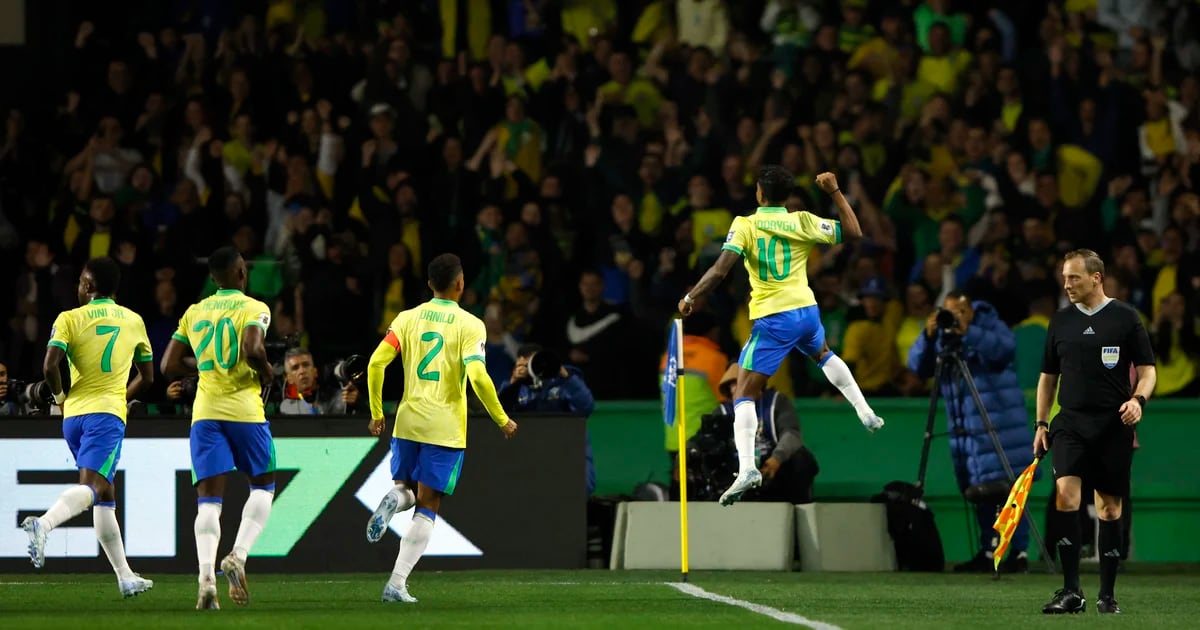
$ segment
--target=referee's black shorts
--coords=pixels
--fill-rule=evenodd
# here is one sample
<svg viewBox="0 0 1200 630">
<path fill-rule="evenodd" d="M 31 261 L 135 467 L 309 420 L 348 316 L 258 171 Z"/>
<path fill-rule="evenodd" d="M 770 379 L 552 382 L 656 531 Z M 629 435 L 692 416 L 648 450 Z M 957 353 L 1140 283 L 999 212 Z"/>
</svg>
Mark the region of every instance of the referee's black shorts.
<svg viewBox="0 0 1200 630">
<path fill-rule="evenodd" d="M 1085 480 L 1096 490 L 1107 495 L 1121 497 L 1128 496 L 1130 489 L 1131 466 L 1133 453 L 1133 429 L 1120 423 L 1119 417 L 1114 419 L 1096 417 L 1082 418 L 1066 412 L 1057 416 L 1051 426 L 1051 450 L 1054 478 L 1076 476 Z M 1082 431 L 1078 428 L 1082 422 L 1089 423 L 1081 426 L 1105 426 L 1100 432 Z"/>
</svg>

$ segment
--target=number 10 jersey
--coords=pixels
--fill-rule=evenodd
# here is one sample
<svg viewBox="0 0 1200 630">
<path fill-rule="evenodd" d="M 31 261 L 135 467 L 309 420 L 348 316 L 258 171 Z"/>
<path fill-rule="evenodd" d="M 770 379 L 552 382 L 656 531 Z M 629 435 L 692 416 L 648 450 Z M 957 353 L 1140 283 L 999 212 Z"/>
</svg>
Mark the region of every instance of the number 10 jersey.
<svg viewBox="0 0 1200 630">
<path fill-rule="evenodd" d="M 807 279 L 807 258 L 814 245 L 841 243 L 841 227 L 838 221 L 823 219 L 805 211 L 791 213 L 781 207 L 760 207 L 754 215 L 734 219 L 723 248 L 743 257 L 751 287 L 751 300 L 749 306 L 749 317 L 753 320 L 774 314 L 814 305 L 816 301 Z"/>
</svg>

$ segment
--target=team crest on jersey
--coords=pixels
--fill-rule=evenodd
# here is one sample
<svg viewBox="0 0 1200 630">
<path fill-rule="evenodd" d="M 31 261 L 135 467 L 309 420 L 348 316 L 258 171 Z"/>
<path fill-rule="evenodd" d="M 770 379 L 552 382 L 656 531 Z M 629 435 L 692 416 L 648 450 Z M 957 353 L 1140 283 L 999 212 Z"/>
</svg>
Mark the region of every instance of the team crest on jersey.
<svg viewBox="0 0 1200 630">
<path fill-rule="evenodd" d="M 269 328 L 271 318 L 269 313 L 265 312 L 259 314 L 256 319 L 265 328 Z"/>
<path fill-rule="evenodd" d="M 1119 360 L 1120 352 L 1119 346 L 1104 346 L 1101 350 L 1101 359 L 1103 364 L 1106 368 L 1111 369 L 1116 366 Z"/>
<path fill-rule="evenodd" d="M 834 231 L 834 227 L 832 222 L 825 220 L 823 220 L 818 223 L 818 227 L 820 231 L 827 235 L 833 235 Z"/>
</svg>

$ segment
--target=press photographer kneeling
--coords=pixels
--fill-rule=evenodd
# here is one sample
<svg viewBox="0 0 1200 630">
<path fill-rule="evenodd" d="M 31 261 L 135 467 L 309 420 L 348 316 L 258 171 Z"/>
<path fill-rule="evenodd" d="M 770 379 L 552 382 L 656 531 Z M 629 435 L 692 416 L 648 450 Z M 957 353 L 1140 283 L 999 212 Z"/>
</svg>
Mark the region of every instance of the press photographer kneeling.
<svg viewBox="0 0 1200 630">
<path fill-rule="evenodd" d="M 992 305 L 982 301 L 972 302 L 963 290 L 948 293 L 942 307 L 929 316 L 923 336 L 919 336 L 909 352 L 908 368 L 925 380 L 939 372 L 934 394 L 944 398 L 953 467 L 960 490 L 974 504 L 980 532 L 979 550 L 972 560 L 954 567 L 959 572 L 993 572 L 993 551 L 998 541 L 992 526 L 1009 490 L 1010 481 L 1006 467 L 1020 471 L 1033 461 L 1029 444 L 1030 426 L 1024 398 L 1013 364 L 1016 338 Z M 1008 555 L 1000 567 L 1000 572 L 1024 572 L 1027 568 L 1028 523 L 1023 519 L 1014 535 Z M 971 392 L 970 377 L 974 380 L 983 409 L 979 408 Z"/>
</svg>

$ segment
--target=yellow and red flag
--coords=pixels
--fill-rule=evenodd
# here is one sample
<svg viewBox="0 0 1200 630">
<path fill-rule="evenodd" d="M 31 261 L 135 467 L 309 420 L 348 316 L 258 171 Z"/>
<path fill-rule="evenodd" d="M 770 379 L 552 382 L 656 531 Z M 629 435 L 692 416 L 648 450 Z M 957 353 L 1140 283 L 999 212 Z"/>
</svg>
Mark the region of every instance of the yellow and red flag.
<svg viewBox="0 0 1200 630">
<path fill-rule="evenodd" d="M 994 564 L 997 571 L 1006 552 L 1024 511 L 1035 472 L 1040 462 L 1041 457 L 1036 457 L 1033 461 L 1021 474 L 1016 480 L 1004 506 L 993 525 L 993 529 L 1000 534 L 1000 541 L 994 553 Z"/>
</svg>

